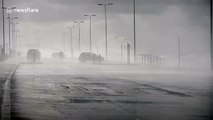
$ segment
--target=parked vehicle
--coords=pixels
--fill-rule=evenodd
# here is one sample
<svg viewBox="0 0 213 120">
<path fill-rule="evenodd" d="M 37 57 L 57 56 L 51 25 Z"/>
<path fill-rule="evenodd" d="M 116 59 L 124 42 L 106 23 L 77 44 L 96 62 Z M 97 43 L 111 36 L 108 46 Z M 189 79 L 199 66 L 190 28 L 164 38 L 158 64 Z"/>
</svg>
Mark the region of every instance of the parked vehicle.
<svg viewBox="0 0 213 120">
<path fill-rule="evenodd" d="M 28 62 L 34 62 L 32 63 L 40 62 L 41 56 L 41 54 L 39 50 L 37 49 L 29 49 L 27 53 L 27 58 Z"/>
<path fill-rule="evenodd" d="M 52 57 L 55 58 L 60 58 L 61 59 L 65 57 L 64 53 L 62 52 L 56 52 L 52 54 Z"/>
<path fill-rule="evenodd" d="M 89 52 L 83 52 L 85 53 L 81 53 L 79 57 L 79 61 L 82 63 L 89 62 L 98 63 L 100 63 L 105 60 L 104 59 L 101 55 L 96 55 L 95 53 Z"/>
</svg>

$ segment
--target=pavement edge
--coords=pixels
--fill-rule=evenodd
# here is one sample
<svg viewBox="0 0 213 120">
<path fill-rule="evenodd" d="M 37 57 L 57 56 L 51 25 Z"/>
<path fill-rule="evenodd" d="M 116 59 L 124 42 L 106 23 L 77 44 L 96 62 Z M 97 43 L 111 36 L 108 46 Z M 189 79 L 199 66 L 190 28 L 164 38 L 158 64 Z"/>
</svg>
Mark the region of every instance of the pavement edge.
<svg viewBox="0 0 213 120">
<path fill-rule="evenodd" d="M 16 71 L 19 65 L 20 64 L 16 64 L 13 68 L 9 75 L 8 76 L 4 85 L 3 92 L 3 99 L 1 109 L 2 113 L 1 114 L 1 120 L 10 120 L 11 106 L 10 91 L 11 93 L 11 82 Z"/>
</svg>

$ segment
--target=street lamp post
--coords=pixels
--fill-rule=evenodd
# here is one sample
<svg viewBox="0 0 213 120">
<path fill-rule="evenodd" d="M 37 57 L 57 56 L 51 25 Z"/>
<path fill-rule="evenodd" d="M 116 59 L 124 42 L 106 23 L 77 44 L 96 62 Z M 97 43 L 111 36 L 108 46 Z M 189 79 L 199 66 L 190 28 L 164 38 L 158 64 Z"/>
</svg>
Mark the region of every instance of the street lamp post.
<svg viewBox="0 0 213 120">
<path fill-rule="evenodd" d="M 3 57 L 5 54 L 6 49 L 6 45 L 5 42 L 6 44 L 5 39 L 5 23 L 4 12 L 4 8 L 3 10 L 4 6 L 4 0 L 2 0 L 2 24 L 4 25 L 2 25 L 3 39 L 3 48 L 2 53 L 3 51 Z"/>
<path fill-rule="evenodd" d="M 11 23 L 10 25 L 11 21 L 10 17 L 11 11 L 12 10 L 17 8 L 15 7 L 3 7 L 3 9 L 7 9 L 8 13 L 7 11 L 8 15 L 8 18 L 7 16 L 8 20 L 8 26 L 9 24 L 8 29 L 8 39 L 9 37 L 8 41 L 9 45 L 8 43 L 9 48 L 8 46 L 9 52 L 10 55 L 11 53 L 11 25 L 10 27 Z"/>
<path fill-rule="evenodd" d="M 130 64 L 130 43 L 127 42 L 127 64 Z"/>
<path fill-rule="evenodd" d="M 107 38 L 108 40 L 107 31 L 107 23 L 108 25 L 107 20 L 107 6 L 112 5 L 114 4 L 112 3 L 102 3 L 97 5 L 104 6 L 105 16 L 105 50 L 106 54 L 105 52 L 106 56 L 106 60 L 108 60 L 108 43 Z"/>
<path fill-rule="evenodd" d="M 18 22 L 16 23 L 14 23 L 14 20 L 18 19 L 18 17 L 14 17 L 12 18 L 8 18 L 11 19 L 12 29 L 12 40 L 11 41 L 12 49 L 11 50 L 13 51 L 11 51 L 14 56 L 15 50 L 15 24 L 18 24 Z"/>
<path fill-rule="evenodd" d="M 71 48 L 71 58 L 73 58 L 73 31 L 74 27 L 68 27 L 66 28 L 70 29 L 70 38 L 71 42 L 70 40 L 71 44 L 71 46 L 70 44 Z"/>
<path fill-rule="evenodd" d="M 123 60 L 124 54 L 123 50 L 124 52 L 124 45 L 122 44 L 127 43 L 128 43 L 125 39 L 124 37 L 121 41 L 121 63 Z"/>
<path fill-rule="evenodd" d="M 21 38 L 25 36 L 20 36 L 18 33 L 22 30 L 19 29 L 14 32 L 16 32 L 15 36 L 16 42 L 16 51 L 19 51 L 20 53 L 20 47 L 21 49 L 20 45 L 21 43 L 20 39 L 17 38 Z M 17 53 L 18 55 L 18 52 Z"/>
<path fill-rule="evenodd" d="M 63 52 L 65 55 L 65 37 L 66 33 L 60 33 L 62 34 L 63 46 Z"/>
<path fill-rule="evenodd" d="M 14 46 L 15 44 L 14 50 L 16 54 L 17 50 L 17 37 L 16 37 L 18 32 L 20 32 L 20 30 L 16 30 L 17 28 L 17 24 L 19 24 L 19 22 L 15 22 L 14 25 Z"/>
<path fill-rule="evenodd" d="M 133 9 L 133 14 L 134 28 L 134 62 L 136 62 L 136 0 L 133 0 L 133 7 L 134 11 Z"/>
<path fill-rule="evenodd" d="M 74 21 L 74 23 L 78 24 L 79 32 L 79 54 L 81 51 L 81 26 L 80 25 L 85 22 L 83 21 Z"/>
<path fill-rule="evenodd" d="M 11 26 L 10 22 L 11 24 L 10 13 L 8 13 L 8 19 L 9 31 L 9 54 L 11 54 L 11 48 L 12 50 L 11 43 L 11 29 L 9 28 L 11 28 L 10 24 Z"/>
<path fill-rule="evenodd" d="M 123 40 L 121 43 L 121 61 L 123 61 L 123 53 L 124 47 L 123 46 L 126 45 L 126 56 L 127 64 L 130 64 L 130 43 L 128 42 L 124 39 Z M 125 45 L 123 45 L 123 44 L 124 44 Z"/>
<path fill-rule="evenodd" d="M 4 8 L 3 10 L 4 6 L 4 0 L 1 1 L 2 9 L 2 30 L 3 34 L 2 32 L 3 36 L 2 34 L 3 38 L 3 47 L 2 51 L 3 53 L 3 57 L 5 54 L 6 49 L 5 40 L 5 32 L 4 19 Z"/>
<path fill-rule="evenodd" d="M 121 48 L 121 57 L 120 55 L 121 59 L 121 63 L 123 60 L 123 42 L 121 40 L 120 50 Z M 115 36 L 115 40 L 118 41 L 119 39 L 119 37 L 117 36 Z"/>
<path fill-rule="evenodd" d="M 211 58 L 211 70 L 213 70 L 213 22 L 212 24 L 213 20 L 212 22 L 213 18 L 213 6 L 212 8 L 213 4 L 212 0 L 210 0 L 210 36 L 211 34 L 210 43 L 210 47 L 211 51 L 210 52 L 211 56 L 210 54 Z"/>
<path fill-rule="evenodd" d="M 126 48 L 127 52 L 125 53 L 127 53 L 126 57 L 127 55 L 127 64 L 130 64 L 130 43 L 124 38 L 119 39 L 121 40 L 121 63 L 123 60 L 124 51 L 123 53 L 124 49 L 124 45 L 125 43 L 127 50 Z M 119 41 L 118 36 L 115 37 L 117 41 L 118 39 Z"/>
<path fill-rule="evenodd" d="M 18 48 L 17 50 L 19 51 L 18 54 L 20 55 L 22 43 L 21 42 L 21 38 L 25 37 L 23 36 L 18 35 L 20 36 L 18 36 L 17 34 L 16 38 L 18 42 L 17 44 Z M 18 40 L 18 38 L 19 38 L 19 39 Z"/>
<path fill-rule="evenodd" d="M 123 44 L 121 42 L 121 61 L 123 61 Z"/>
<path fill-rule="evenodd" d="M 89 25 L 90 27 L 89 26 L 90 38 L 90 52 L 92 52 L 92 17 L 97 16 L 93 14 L 91 15 L 83 15 L 89 17 Z"/>
<path fill-rule="evenodd" d="M 181 45 L 180 38 L 178 38 L 178 66 L 180 69 L 181 65 Z"/>
</svg>

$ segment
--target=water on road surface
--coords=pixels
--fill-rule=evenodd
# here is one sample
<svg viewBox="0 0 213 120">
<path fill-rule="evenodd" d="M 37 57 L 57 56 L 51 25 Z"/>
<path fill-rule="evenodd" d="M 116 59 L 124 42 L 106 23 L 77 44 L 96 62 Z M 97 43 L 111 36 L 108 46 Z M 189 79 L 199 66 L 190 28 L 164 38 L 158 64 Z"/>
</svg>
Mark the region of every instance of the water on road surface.
<svg viewBox="0 0 213 120">
<path fill-rule="evenodd" d="M 170 73 L 158 73 L 152 74 L 152 71 L 148 74 L 143 72 L 138 69 L 134 69 L 135 65 L 129 68 L 126 66 L 89 65 L 71 64 L 50 64 L 21 64 L 18 69 L 12 82 L 12 92 L 11 90 L 12 108 L 11 119 L 38 120 L 206 120 L 210 119 L 211 112 L 210 114 L 211 103 L 210 94 L 211 96 L 210 84 L 211 76 L 205 75 L 194 75 Z"/>
</svg>

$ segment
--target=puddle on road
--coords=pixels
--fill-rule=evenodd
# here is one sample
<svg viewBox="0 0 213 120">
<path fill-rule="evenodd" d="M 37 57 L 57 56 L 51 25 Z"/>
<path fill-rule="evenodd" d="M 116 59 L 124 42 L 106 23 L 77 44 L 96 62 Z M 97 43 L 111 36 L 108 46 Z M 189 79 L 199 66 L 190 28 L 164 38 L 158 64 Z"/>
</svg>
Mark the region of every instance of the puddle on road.
<svg viewBox="0 0 213 120">
<path fill-rule="evenodd" d="M 114 104 L 112 103 L 119 104 L 147 104 L 151 105 L 156 104 L 154 105 L 159 104 L 173 104 L 175 105 L 180 104 L 182 103 L 174 102 L 159 102 L 147 101 L 143 101 L 127 100 L 113 100 L 115 101 L 111 100 L 107 100 L 103 99 L 105 100 L 95 99 L 90 99 L 73 98 L 69 99 L 70 103 L 82 103 L 80 104 L 85 103 L 85 104 L 90 103 L 110 103 Z"/>
<path fill-rule="evenodd" d="M 172 91 L 172 90 L 165 89 L 158 87 L 150 85 L 143 84 L 142 86 L 148 87 L 146 89 L 154 90 L 158 91 L 165 92 L 170 95 L 174 95 L 182 97 L 192 97 L 192 96 L 185 93 L 180 92 L 176 91 Z"/>
<path fill-rule="evenodd" d="M 76 98 L 74 99 L 69 99 L 71 103 L 105 103 L 103 102 L 107 103 L 106 102 L 108 103 L 112 101 L 108 100 L 95 100 L 81 99 Z"/>
</svg>

